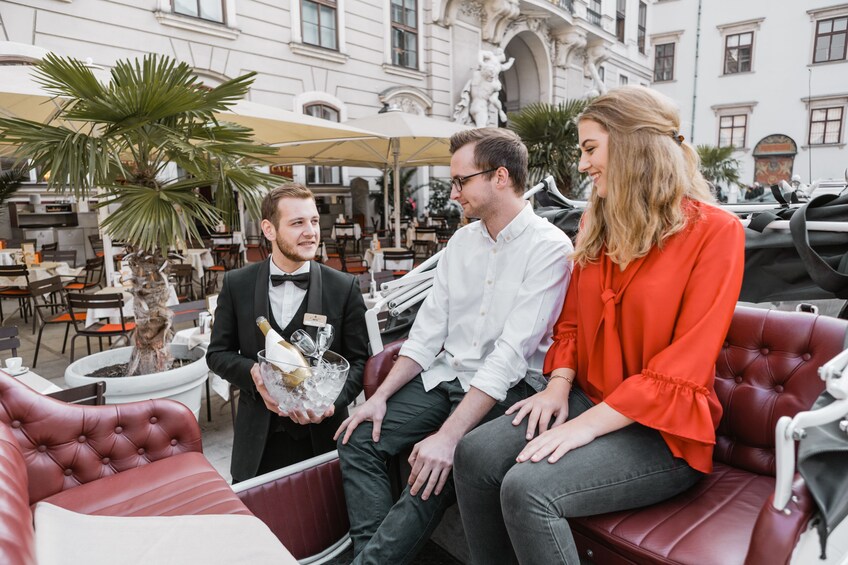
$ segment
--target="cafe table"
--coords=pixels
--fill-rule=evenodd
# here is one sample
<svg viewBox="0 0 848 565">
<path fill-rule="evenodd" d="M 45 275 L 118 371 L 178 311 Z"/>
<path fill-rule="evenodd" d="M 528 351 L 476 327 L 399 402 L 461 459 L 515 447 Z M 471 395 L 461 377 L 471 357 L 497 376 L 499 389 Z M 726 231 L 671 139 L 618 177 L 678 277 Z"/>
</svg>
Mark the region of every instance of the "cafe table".
<svg viewBox="0 0 848 565">
<path fill-rule="evenodd" d="M 49 394 L 63 390 L 54 384 L 52 382 L 29 370 L 21 374 L 11 375 L 4 369 L 0 369 L 0 372 L 7 376 L 11 376 L 32 389 L 42 394 Z"/>
<path fill-rule="evenodd" d="M 84 271 L 84 267 L 76 268 L 71 267 L 65 262 L 56 262 L 44 261 L 39 264 L 32 264 L 27 267 L 29 279 L 29 282 L 40 280 L 56 275 L 67 277 L 73 277 L 78 276 Z M 0 277 L 0 286 L 9 286 L 24 287 L 28 284 L 25 277 Z"/>
<path fill-rule="evenodd" d="M 22 253 L 22 249 L 18 248 L 7 248 L 3 249 L 0 249 L 0 266 L 9 266 L 14 265 L 19 263 L 18 259 Z"/>
<path fill-rule="evenodd" d="M 384 252 L 387 251 L 408 252 L 408 249 L 401 247 L 388 247 L 377 250 L 369 249 L 365 251 L 364 257 L 370 266 L 371 272 L 378 272 L 386 269 L 384 257 Z M 408 260 L 403 262 L 403 266 L 399 265 L 392 265 L 389 270 L 411 270 L 413 267 L 413 259 Z"/>
</svg>

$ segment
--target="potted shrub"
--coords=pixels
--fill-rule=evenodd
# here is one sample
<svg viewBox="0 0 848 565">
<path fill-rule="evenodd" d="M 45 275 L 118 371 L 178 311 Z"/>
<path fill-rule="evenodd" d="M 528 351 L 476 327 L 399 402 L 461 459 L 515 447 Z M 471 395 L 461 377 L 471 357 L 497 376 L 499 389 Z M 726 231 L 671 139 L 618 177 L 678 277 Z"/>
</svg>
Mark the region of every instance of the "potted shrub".
<svg viewBox="0 0 848 565">
<path fill-rule="evenodd" d="M 166 305 L 168 288 L 166 260 L 168 248 L 181 247 L 188 238 L 199 242 L 198 224 L 213 228 L 222 221 L 230 225 L 236 212 L 235 189 L 242 196 L 249 211 L 255 215 L 265 188 L 276 184 L 279 178 L 258 172 L 251 158 L 273 153 L 273 149 L 253 143 L 251 129 L 216 120 L 215 114 L 228 108 L 247 93 L 254 72 L 210 88 L 205 87 L 186 64 L 163 56 L 149 55 L 142 60 L 119 61 L 111 71 L 109 84 L 101 84 L 83 62 L 50 54 L 34 67 L 34 79 L 61 104 L 56 118 L 48 124 L 19 119 L 0 118 L 0 142 L 17 146 L 16 156 L 49 173 L 48 189 L 82 198 L 98 197 L 98 206 L 110 205 L 113 210 L 101 227 L 111 238 L 125 242 L 130 251 L 127 257 L 132 276 L 136 329 L 133 335 L 131 351 L 126 352 L 129 378 L 170 370 L 173 359 L 168 346 L 172 336 L 170 311 Z M 197 190 L 211 185 L 214 205 L 203 199 Z M 169 163 L 177 164 L 178 178 L 166 178 L 164 171 Z M 116 350 L 106 353 L 105 363 L 114 362 Z"/>
</svg>

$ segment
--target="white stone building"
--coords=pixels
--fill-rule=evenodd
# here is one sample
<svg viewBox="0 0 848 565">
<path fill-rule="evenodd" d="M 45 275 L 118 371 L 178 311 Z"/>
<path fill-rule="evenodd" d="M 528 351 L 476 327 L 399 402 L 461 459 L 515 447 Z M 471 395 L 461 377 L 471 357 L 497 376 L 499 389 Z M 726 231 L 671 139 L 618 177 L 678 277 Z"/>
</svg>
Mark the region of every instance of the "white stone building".
<svg viewBox="0 0 848 565">
<path fill-rule="evenodd" d="M 648 84 L 653 73 L 646 28 L 651 0 L 3 0 L 0 4 L 0 65 L 37 60 L 46 50 L 83 59 L 108 68 L 118 59 L 137 57 L 150 52 L 165 54 L 189 63 L 209 85 L 251 71 L 258 72 L 250 97 L 253 101 L 341 121 L 373 115 L 386 104 L 450 120 L 464 86 L 477 66 L 479 50 L 503 49 L 515 62 L 501 77 L 503 106 L 513 112 L 532 102 L 554 102 L 585 96 L 588 92 L 627 83 Z M 293 174 L 326 197 L 345 199 L 348 213 L 368 213 L 360 208 L 367 198 L 349 199 L 351 183 L 357 176 L 372 180 L 380 173 L 368 169 L 296 167 Z M 418 183 L 427 178 L 426 170 L 419 174 Z M 433 173 L 446 178 L 446 168 Z"/>
<path fill-rule="evenodd" d="M 823 0 L 707 0 L 660 0 L 652 6 L 649 36 L 655 71 L 652 86 L 678 101 L 684 123 L 681 133 L 696 144 L 733 145 L 743 165 L 741 180 L 749 185 L 756 181 L 769 185 L 797 173 L 807 183 L 818 179 L 841 178 L 848 164 L 848 153 L 845 149 L 848 102 L 848 61 L 846 57 L 846 37 L 848 25 L 848 3 Z"/>
</svg>

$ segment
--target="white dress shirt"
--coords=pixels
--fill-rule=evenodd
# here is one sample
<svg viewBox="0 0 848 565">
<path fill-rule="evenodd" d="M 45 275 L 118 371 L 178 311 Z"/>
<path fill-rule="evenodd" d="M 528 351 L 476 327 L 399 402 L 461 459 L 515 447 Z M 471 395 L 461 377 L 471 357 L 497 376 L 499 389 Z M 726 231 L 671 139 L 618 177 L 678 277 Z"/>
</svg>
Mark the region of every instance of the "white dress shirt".
<svg viewBox="0 0 848 565">
<path fill-rule="evenodd" d="M 283 275 L 287 274 L 294 275 L 304 273 L 308 273 L 310 269 L 310 262 L 308 261 L 301 267 L 292 273 L 287 273 L 275 265 L 272 258 L 270 259 L 269 292 L 270 309 L 277 324 L 281 329 L 285 329 L 292 320 L 307 293 L 307 289 L 301 289 L 291 281 L 287 281 L 275 287 L 270 279 L 270 275 Z M 283 337 L 288 340 L 288 335 Z"/>
<path fill-rule="evenodd" d="M 432 291 L 423 302 L 409 336 L 400 353 L 411 358 L 422 367 L 425 390 L 430 390 L 440 383 L 457 378 L 465 391 L 472 385 L 500 402 L 510 388 L 524 378 L 539 391 L 543 386 L 542 369 L 545 355 L 551 343 L 552 328 L 560 313 L 571 274 L 572 262 L 568 259 L 574 247 L 565 234 L 546 220 L 537 216 L 529 204 L 492 240 L 482 221 L 465 226 L 454 234 L 438 264 Z"/>
</svg>

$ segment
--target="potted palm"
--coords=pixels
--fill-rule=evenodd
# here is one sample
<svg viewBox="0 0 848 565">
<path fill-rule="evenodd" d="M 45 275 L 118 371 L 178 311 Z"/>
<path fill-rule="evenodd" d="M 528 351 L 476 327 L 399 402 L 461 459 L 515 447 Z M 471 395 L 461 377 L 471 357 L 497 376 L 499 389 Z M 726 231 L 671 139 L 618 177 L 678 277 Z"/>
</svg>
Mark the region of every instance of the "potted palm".
<svg viewBox="0 0 848 565">
<path fill-rule="evenodd" d="M 247 94 L 253 72 L 211 88 L 204 87 L 187 64 L 152 54 L 139 61 L 119 61 L 112 70 L 108 84 L 102 84 L 83 62 L 50 54 L 34 67 L 34 78 L 61 104 L 57 116 L 48 124 L 19 119 L 0 118 L 0 142 L 17 146 L 16 156 L 49 173 L 48 189 L 83 199 L 95 197 L 112 212 L 100 226 L 111 238 L 125 242 L 130 250 L 128 261 L 132 276 L 136 328 L 130 349 L 109 351 L 102 362 L 94 356 L 81 360 L 87 369 L 97 363 L 128 362 L 128 378 L 170 370 L 174 358 L 168 346 L 172 336 L 170 311 L 167 307 L 167 250 L 184 245 L 188 237 L 199 242 L 198 224 L 212 228 L 222 221 L 231 225 L 236 209 L 235 190 L 242 196 L 249 211 L 256 216 L 263 191 L 279 178 L 259 172 L 253 165 L 254 158 L 273 152 L 271 148 L 253 143 L 251 129 L 216 120 L 215 113 L 223 111 Z M 212 186 L 214 204 L 203 199 L 197 191 L 204 186 Z M 173 171 L 175 163 L 178 175 L 167 178 L 166 170 Z M 167 374 L 155 378 L 167 382 Z M 111 397 L 116 387 L 109 384 Z M 205 364 L 199 368 L 205 377 Z"/>
</svg>

